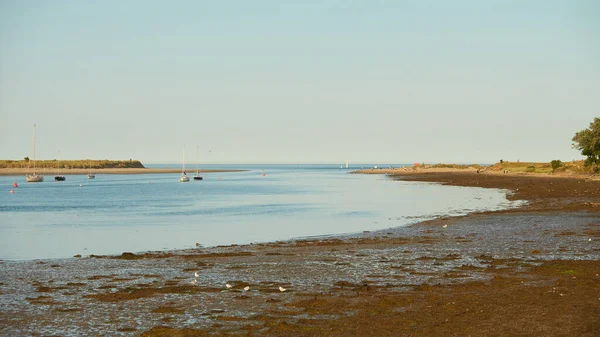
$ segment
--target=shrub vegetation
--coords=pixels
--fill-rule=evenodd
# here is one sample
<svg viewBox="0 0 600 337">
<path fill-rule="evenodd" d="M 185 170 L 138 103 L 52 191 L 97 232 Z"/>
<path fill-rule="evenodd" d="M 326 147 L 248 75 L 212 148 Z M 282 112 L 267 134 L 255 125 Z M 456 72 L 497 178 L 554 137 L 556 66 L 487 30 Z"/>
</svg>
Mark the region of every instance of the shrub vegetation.
<svg viewBox="0 0 600 337">
<path fill-rule="evenodd" d="M 36 167 L 41 168 L 53 169 L 60 168 L 87 169 L 91 167 L 93 169 L 116 168 L 144 168 L 143 164 L 137 160 L 62 160 L 58 161 L 55 159 L 51 160 L 36 160 Z M 0 168 L 24 168 L 33 167 L 33 161 L 29 160 L 0 160 Z"/>
</svg>

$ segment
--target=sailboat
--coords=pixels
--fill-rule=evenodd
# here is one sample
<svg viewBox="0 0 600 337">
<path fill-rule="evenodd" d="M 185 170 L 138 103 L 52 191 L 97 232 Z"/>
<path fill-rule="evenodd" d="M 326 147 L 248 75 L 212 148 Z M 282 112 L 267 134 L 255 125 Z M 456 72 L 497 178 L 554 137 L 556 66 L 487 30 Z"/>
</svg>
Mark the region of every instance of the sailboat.
<svg viewBox="0 0 600 337">
<path fill-rule="evenodd" d="M 65 181 L 66 179 L 65 177 L 60 175 L 60 150 L 58 153 L 58 162 L 57 175 L 54 177 L 55 181 Z"/>
<path fill-rule="evenodd" d="M 203 178 L 199 173 L 199 146 L 197 146 L 197 166 L 196 173 L 193 178 L 195 180 L 203 180 Z"/>
<path fill-rule="evenodd" d="M 95 179 L 95 175 L 96 174 L 92 173 L 91 160 L 90 161 L 90 170 L 87 176 L 88 176 L 88 179 Z"/>
<path fill-rule="evenodd" d="M 36 126 L 34 123 L 34 138 L 33 136 L 34 144 L 34 150 L 33 161 L 34 165 L 33 174 L 31 175 L 26 175 L 26 182 L 43 182 L 43 175 L 37 175 L 36 172 Z"/>
<path fill-rule="evenodd" d="M 179 182 L 189 182 L 189 178 L 186 174 L 185 169 L 185 148 L 184 146 L 183 153 L 182 170 L 182 175 L 179 180 Z"/>
</svg>

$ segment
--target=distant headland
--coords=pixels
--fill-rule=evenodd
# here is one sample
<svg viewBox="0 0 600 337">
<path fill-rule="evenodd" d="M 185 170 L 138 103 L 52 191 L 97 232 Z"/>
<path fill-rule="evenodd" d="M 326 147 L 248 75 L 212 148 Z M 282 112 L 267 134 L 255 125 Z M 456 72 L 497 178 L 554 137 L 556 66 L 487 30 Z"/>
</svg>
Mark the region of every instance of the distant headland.
<svg viewBox="0 0 600 337">
<path fill-rule="evenodd" d="M 35 165 L 37 173 L 50 175 L 56 173 L 60 168 L 60 173 L 64 175 L 77 175 L 90 173 L 90 171 L 96 174 L 146 174 L 169 173 L 176 173 L 181 172 L 181 168 L 147 168 L 138 160 L 89 160 L 36 160 Z M 34 162 L 28 158 L 21 160 L 0 160 L 0 176 L 15 176 L 24 175 L 33 172 Z M 198 170 L 202 173 L 221 172 L 237 172 L 245 170 L 224 170 L 212 169 L 210 170 Z M 191 172 L 194 170 L 187 170 Z"/>
<path fill-rule="evenodd" d="M 128 159 L 130 160 L 90 160 L 86 159 L 82 160 L 36 160 L 34 165 L 38 168 L 43 169 L 92 169 L 123 168 L 145 168 L 143 164 L 138 160 Z M 7 168 L 17 168 L 26 169 L 33 166 L 33 161 L 27 157 L 22 160 L 0 160 L 0 168 L 4 169 Z"/>
</svg>

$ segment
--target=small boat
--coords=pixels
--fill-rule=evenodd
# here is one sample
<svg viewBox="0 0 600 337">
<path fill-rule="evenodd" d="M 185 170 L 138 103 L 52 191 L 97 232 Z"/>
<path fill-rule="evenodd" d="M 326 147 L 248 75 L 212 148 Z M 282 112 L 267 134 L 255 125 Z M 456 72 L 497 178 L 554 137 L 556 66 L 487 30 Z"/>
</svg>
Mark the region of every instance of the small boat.
<svg viewBox="0 0 600 337">
<path fill-rule="evenodd" d="M 193 178 L 193 180 L 203 180 L 203 178 L 199 173 L 199 148 L 197 145 L 197 167 L 196 172 Z"/>
<path fill-rule="evenodd" d="M 64 181 L 66 180 L 65 176 L 61 176 L 60 173 L 60 151 L 58 152 L 59 156 L 58 163 L 57 174 L 54 178 L 55 181 Z"/>
<path fill-rule="evenodd" d="M 185 146 L 183 152 L 182 170 L 182 174 L 179 180 L 179 182 L 189 182 L 189 178 L 186 173 L 185 170 Z"/>
<path fill-rule="evenodd" d="M 91 160 L 90 163 L 90 170 L 87 176 L 88 176 L 88 179 L 95 179 L 95 175 L 96 174 L 92 173 L 91 166 Z"/>
<path fill-rule="evenodd" d="M 42 175 L 38 175 L 34 173 L 33 175 L 27 175 L 26 178 L 26 182 L 43 182 L 43 177 Z"/>
<path fill-rule="evenodd" d="M 40 175 L 36 174 L 36 126 L 34 123 L 34 138 L 33 136 L 34 142 L 34 152 L 33 161 L 34 165 L 33 174 L 30 174 L 26 175 L 26 182 L 43 182 L 43 175 Z"/>
</svg>

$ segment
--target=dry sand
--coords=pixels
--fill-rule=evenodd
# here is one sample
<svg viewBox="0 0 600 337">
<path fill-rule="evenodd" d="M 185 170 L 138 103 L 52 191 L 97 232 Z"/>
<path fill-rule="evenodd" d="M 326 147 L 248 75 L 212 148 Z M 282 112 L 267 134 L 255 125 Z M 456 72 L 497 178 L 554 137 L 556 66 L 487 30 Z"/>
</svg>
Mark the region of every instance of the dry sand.
<svg viewBox="0 0 600 337">
<path fill-rule="evenodd" d="M 436 172 L 395 176 L 389 179 L 432 181 L 461 186 L 477 186 L 512 190 L 510 198 L 530 201 L 522 209 L 437 219 L 408 227 L 344 237 L 198 249 L 169 252 L 22 262 L 1 262 L 0 267 L 0 334 L 10 336 L 41 335 L 210 336 L 600 336 L 600 182 L 582 179 L 546 179 L 538 177 Z M 191 284 L 195 270 L 201 274 L 196 285 Z M 280 293 L 279 285 L 289 290 Z"/>
</svg>

